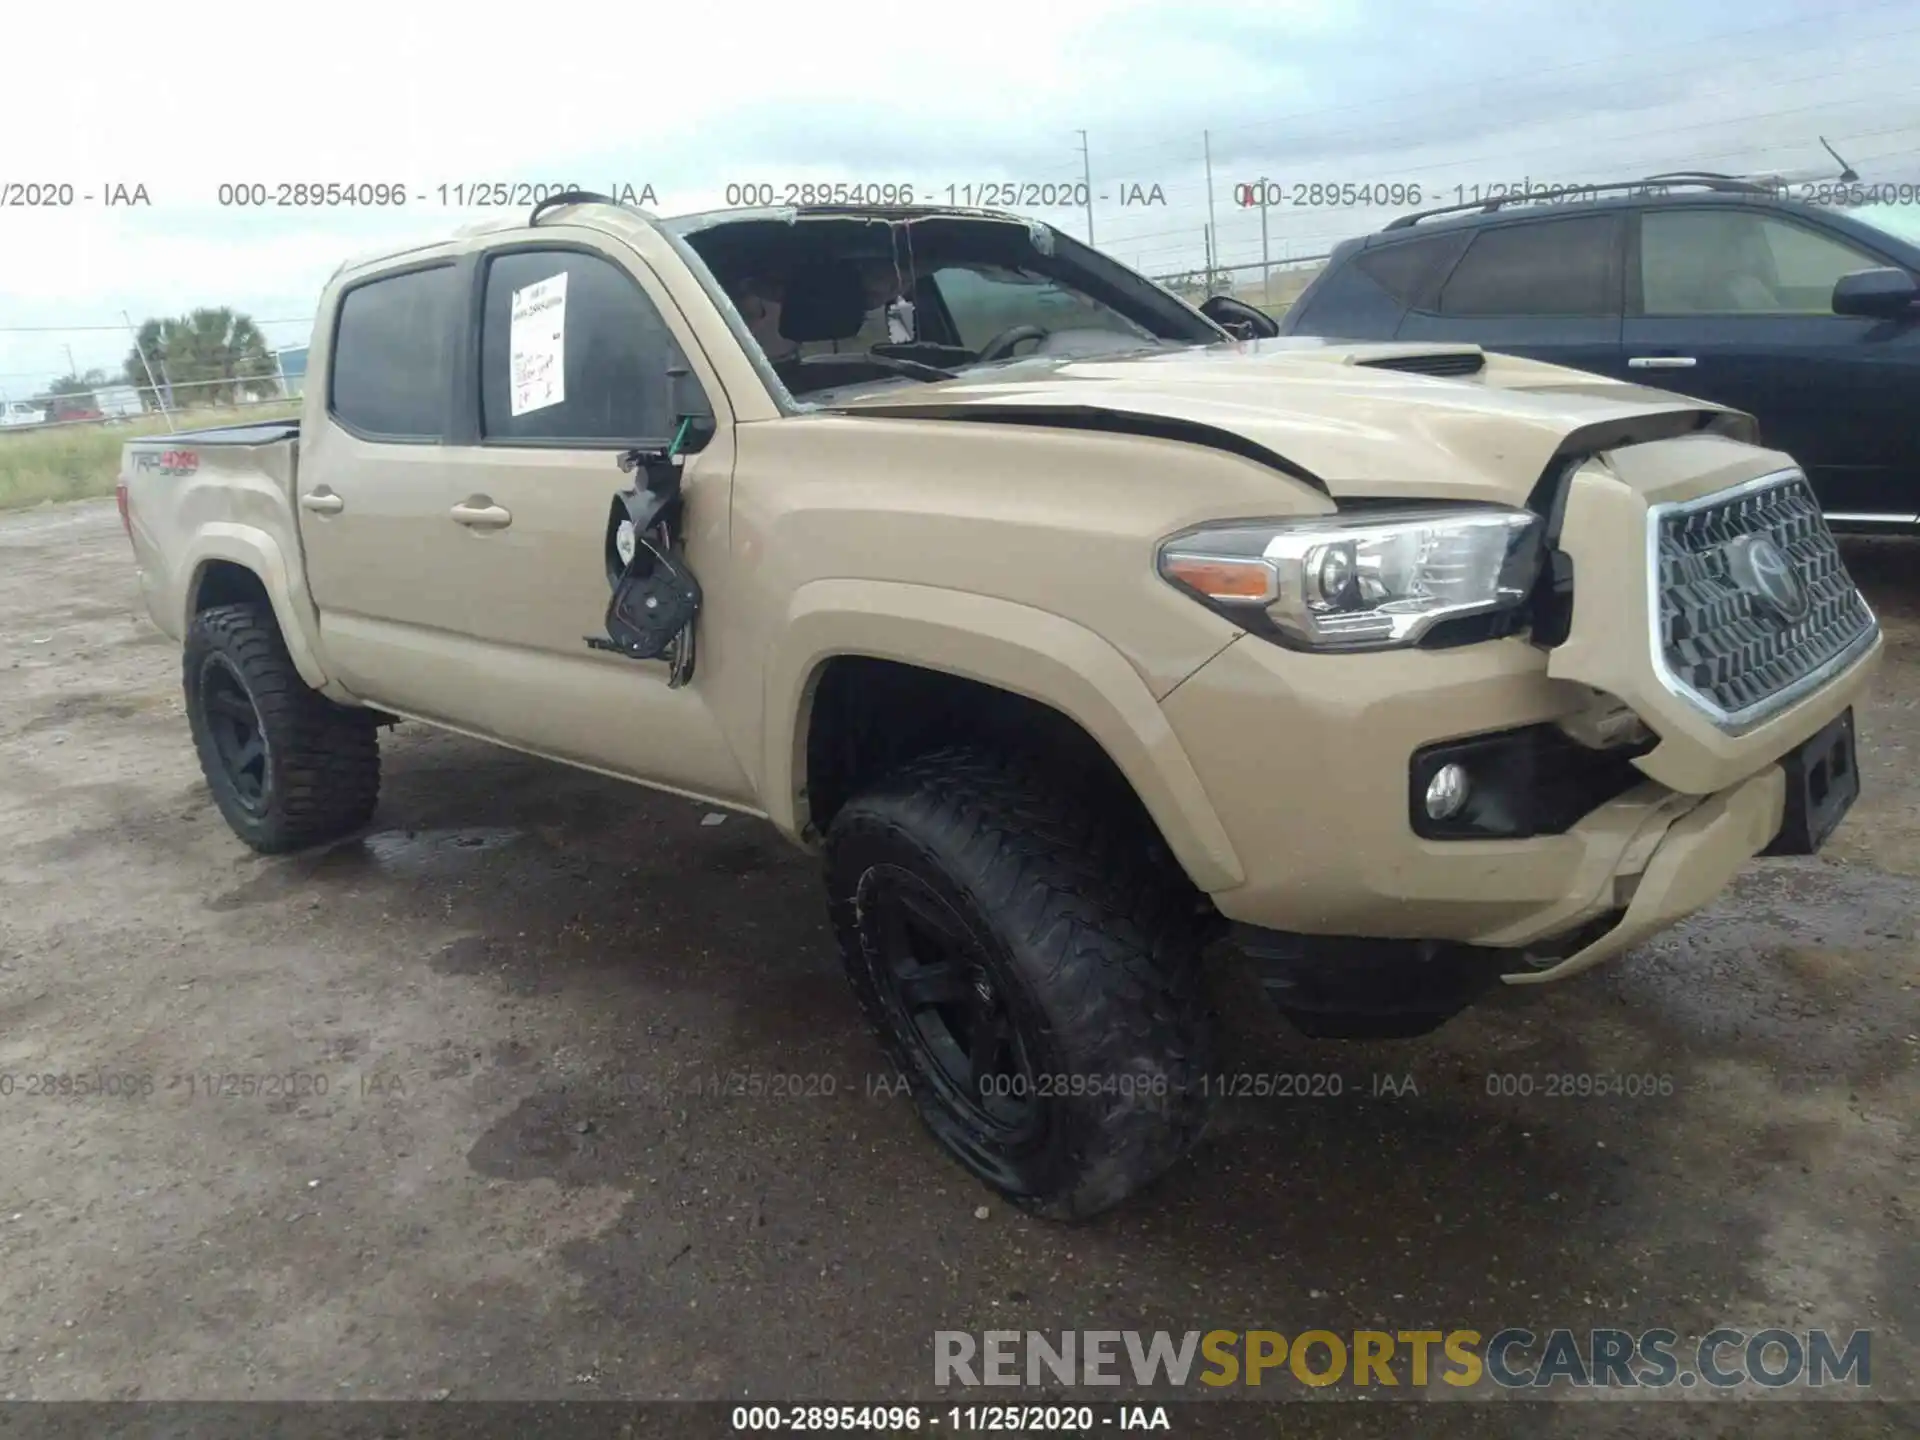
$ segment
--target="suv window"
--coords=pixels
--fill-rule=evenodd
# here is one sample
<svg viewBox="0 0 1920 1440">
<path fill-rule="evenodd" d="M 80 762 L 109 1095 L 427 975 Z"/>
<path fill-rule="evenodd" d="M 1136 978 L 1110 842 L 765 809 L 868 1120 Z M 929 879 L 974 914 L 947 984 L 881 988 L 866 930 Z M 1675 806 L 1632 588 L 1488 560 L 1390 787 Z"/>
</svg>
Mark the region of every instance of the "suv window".
<svg viewBox="0 0 1920 1440">
<path fill-rule="evenodd" d="M 959 344 L 976 351 L 1002 332 L 1015 325 L 1032 324 L 1048 331 L 1097 329 L 1127 335 L 1151 344 L 1154 334 L 1110 308 L 1051 279 L 1029 271 L 982 265 L 944 267 L 930 277 L 953 320 Z"/>
<path fill-rule="evenodd" d="M 1362 251 L 1353 261 L 1354 268 L 1369 278 L 1404 308 L 1419 299 L 1439 266 L 1457 250 L 1457 236 L 1441 236 L 1380 246 Z"/>
<path fill-rule="evenodd" d="M 424 440 L 442 439 L 450 384 L 449 327 L 455 293 L 455 270 L 446 265 L 379 278 L 356 286 L 343 294 L 337 320 L 330 369 L 331 412 L 353 430 L 386 438 Z"/>
<path fill-rule="evenodd" d="M 1830 314 L 1833 286 L 1843 275 L 1884 263 L 1843 241 L 1792 221 L 1745 210 L 1683 209 L 1646 212 L 1641 220 L 1640 275 L 1643 312 L 1650 315 L 1722 314 L 1727 313 L 1792 315 Z"/>
<path fill-rule="evenodd" d="M 1423 307 L 1436 279 L 1447 272 L 1467 244 L 1471 234 L 1458 228 L 1412 238 L 1395 239 L 1339 253 L 1294 303 L 1282 327 L 1287 333 L 1333 335 L 1354 339 L 1393 338 L 1409 308 Z"/>
<path fill-rule="evenodd" d="M 480 349 L 482 435 L 510 442 L 556 440 L 618 444 L 665 438 L 670 425 L 667 373 L 683 358 L 657 307 L 632 276 L 602 257 L 577 250 L 513 250 L 491 256 L 487 263 Z"/>
<path fill-rule="evenodd" d="M 1529 222 L 1501 226 L 1478 233 L 1440 293 L 1439 312 L 1451 316 L 1601 316 L 1618 314 L 1618 287 L 1612 283 L 1616 217 L 1611 214 Z"/>
</svg>

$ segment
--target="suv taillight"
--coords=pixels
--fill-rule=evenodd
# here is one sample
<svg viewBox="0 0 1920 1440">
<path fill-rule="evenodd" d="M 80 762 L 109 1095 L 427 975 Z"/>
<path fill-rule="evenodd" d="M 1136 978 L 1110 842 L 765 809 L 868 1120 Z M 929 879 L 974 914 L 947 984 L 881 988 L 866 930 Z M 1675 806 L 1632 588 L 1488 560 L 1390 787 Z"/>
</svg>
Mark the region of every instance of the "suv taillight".
<svg viewBox="0 0 1920 1440">
<path fill-rule="evenodd" d="M 116 481 L 116 501 L 121 520 L 130 541 L 132 540 L 128 487 L 124 478 Z"/>
</svg>

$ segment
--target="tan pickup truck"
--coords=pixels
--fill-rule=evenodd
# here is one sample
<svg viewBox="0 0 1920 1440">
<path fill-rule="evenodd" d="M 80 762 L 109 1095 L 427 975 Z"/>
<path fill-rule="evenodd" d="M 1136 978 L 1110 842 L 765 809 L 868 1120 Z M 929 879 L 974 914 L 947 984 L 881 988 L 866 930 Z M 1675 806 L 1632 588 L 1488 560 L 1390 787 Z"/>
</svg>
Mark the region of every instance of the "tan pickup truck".
<svg viewBox="0 0 1920 1440">
<path fill-rule="evenodd" d="M 1198 969 L 1203 946 L 1231 935 L 1284 1015 L 1320 1037 L 1424 1033 L 1493 985 L 1553 982 L 1618 953 L 1712 899 L 1755 854 L 1811 854 L 1858 795 L 1852 714 L 1881 637 L 1791 456 L 1756 446 L 1748 417 L 1674 396 L 1460 346 L 1274 340 L 1272 321 L 1228 299 L 1196 308 L 1053 228 L 1001 213 L 922 208 L 737 211 L 671 220 L 572 195 L 527 217 L 340 269 L 320 300 L 302 421 L 128 445 L 121 498 L 152 618 L 184 646 L 185 702 L 212 796 L 241 840 L 268 853 L 345 838 L 375 813 L 381 726 L 413 719 L 761 817 L 821 859 L 850 984 L 936 1138 L 976 1175 L 1037 1213 L 1072 1219 L 1109 1207 L 1181 1156 L 1219 1089 Z"/>
</svg>

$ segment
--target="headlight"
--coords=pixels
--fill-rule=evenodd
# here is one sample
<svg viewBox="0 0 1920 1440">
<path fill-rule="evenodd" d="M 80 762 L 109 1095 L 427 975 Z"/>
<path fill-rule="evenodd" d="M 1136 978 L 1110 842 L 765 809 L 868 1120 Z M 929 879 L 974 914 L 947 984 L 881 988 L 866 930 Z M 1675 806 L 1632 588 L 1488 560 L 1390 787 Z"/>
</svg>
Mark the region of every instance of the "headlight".
<svg viewBox="0 0 1920 1440">
<path fill-rule="evenodd" d="M 1515 609 L 1532 590 L 1540 562 L 1540 521 L 1531 513 L 1505 507 L 1400 508 L 1291 521 L 1235 522 L 1204 527 L 1170 538 L 1159 550 L 1160 575 L 1249 628 L 1264 630 L 1286 643 L 1318 649 L 1368 649 L 1412 645 L 1442 620 Z"/>
</svg>

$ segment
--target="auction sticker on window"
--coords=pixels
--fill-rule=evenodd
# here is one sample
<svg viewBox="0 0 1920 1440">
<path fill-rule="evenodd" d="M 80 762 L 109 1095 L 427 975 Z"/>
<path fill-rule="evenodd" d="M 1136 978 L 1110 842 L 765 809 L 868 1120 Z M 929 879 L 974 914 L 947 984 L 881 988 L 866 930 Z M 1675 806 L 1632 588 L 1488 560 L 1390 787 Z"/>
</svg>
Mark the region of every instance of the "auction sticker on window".
<svg viewBox="0 0 1920 1440">
<path fill-rule="evenodd" d="M 511 415 L 518 416 L 564 402 L 564 340 L 567 273 L 563 272 L 512 293 L 510 340 Z"/>
</svg>

